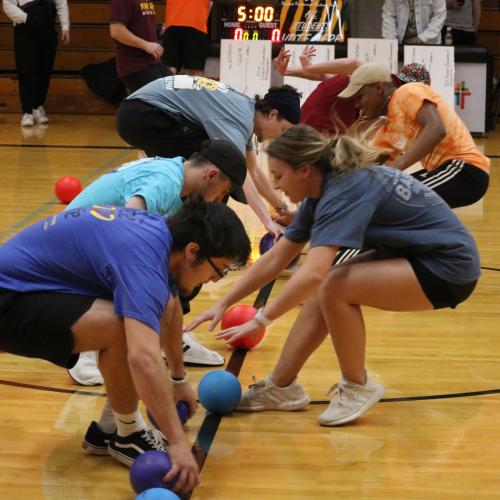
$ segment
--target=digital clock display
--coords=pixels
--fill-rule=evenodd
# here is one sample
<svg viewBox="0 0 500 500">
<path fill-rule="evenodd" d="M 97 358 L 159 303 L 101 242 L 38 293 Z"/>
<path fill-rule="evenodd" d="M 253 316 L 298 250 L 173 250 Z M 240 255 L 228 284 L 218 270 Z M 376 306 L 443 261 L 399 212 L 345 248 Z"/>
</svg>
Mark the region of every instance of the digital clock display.
<svg viewBox="0 0 500 500">
<path fill-rule="evenodd" d="M 217 2 L 218 6 L 219 28 L 219 38 L 224 39 L 247 40 L 270 40 L 276 43 L 281 43 L 281 38 L 280 21 L 281 1 L 267 1 L 265 0 L 257 3 L 250 2 L 228 3 Z"/>
<path fill-rule="evenodd" d="M 245 21 L 260 23 L 264 22 L 268 23 L 273 21 L 275 17 L 275 6 L 264 6 L 260 5 L 252 7 L 245 5 L 240 5 L 237 9 L 237 20 L 240 22 L 247 22 Z"/>
</svg>

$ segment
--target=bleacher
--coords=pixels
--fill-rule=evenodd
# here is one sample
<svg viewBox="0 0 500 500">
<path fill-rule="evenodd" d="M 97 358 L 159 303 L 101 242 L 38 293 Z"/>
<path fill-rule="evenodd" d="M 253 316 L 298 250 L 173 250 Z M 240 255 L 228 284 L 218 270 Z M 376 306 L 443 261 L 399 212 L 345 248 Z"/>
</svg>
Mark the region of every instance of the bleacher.
<svg viewBox="0 0 500 500">
<path fill-rule="evenodd" d="M 71 41 L 67 46 L 59 44 L 46 108 L 49 113 L 80 113 L 113 114 L 115 110 L 114 106 L 90 91 L 79 73 L 86 64 L 103 62 L 114 57 L 113 43 L 109 33 L 109 12 L 108 3 L 91 0 L 69 0 L 69 4 L 71 27 L 70 31 Z M 0 112 L 20 112 L 13 46 L 13 28 L 11 22 L 0 8 Z M 158 24 L 164 19 L 164 2 L 155 2 Z"/>
<path fill-rule="evenodd" d="M 104 62 L 114 56 L 113 44 L 109 34 L 109 16 L 108 3 L 91 0 L 69 0 L 71 27 L 71 43 L 66 46 L 60 44 L 57 55 L 46 109 L 50 113 L 84 113 L 111 114 L 115 112 L 114 106 L 92 93 L 80 75 L 81 70 L 86 64 Z M 11 23 L 0 8 L 0 112 L 20 112 L 13 47 L 13 31 Z M 478 45 L 487 47 L 494 56 L 494 74 L 500 77 L 500 19 L 499 0 L 482 0 L 483 12 L 478 37 Z M 164 1 L 155 1 L 157 22 L 161 23 L 164 18 Z"/>
</svg>

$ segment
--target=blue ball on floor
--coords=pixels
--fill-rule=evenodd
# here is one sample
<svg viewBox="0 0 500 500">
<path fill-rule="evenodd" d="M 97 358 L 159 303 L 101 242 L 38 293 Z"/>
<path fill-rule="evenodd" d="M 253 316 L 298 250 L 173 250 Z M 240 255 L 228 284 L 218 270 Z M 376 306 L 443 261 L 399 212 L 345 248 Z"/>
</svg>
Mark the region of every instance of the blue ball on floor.
<svg viewBox="0 0 500 500">
<path fill-rule="evenodd" d="M 275 242 L 275 236 L 270 233 L 266 233 L 261 239 L 259 245 L 259 250 L 261 256 L 268 251 L 274 246 Z M 298 262 L 300 258 L 300 253 L 289 263 L 286 269 L 290 269 L 295 266 Z"/>
<path fill-rule="evenodd" d="M 184 401 L 179 401 L 176 406 L 179 417 L 182 424 L 183 425 L 185 424 L 188 419 L 189 414 L 190 410 L 188 403 Z"/>
<path fill-rule="evenodd" d="M 175 485 L 176 479 L 166 483 L 161 480 L 170 470 L 173 465 L 168 454 L 158 450 L 151 450 L 140 455 L 133 463 L 130 470 L 130 479 L 132 487 L 136 493 L 141 493 L 147 489 L 156 488 L 154 489 L 162 488 L 166 489 L 171 488 Z"/>
<path fill-rule="evenodd" d="M 206 374 L 201 380 L 198 386 L 198 394 L 199 400 L 202 405 L 209 413 L 224 414 L 232 413 L 241 400 L 242 392 L 241 386 L 239 380 L 230 372 L 223 370 L 214 370 Z"/>
<path fill-rule="evenodd" d="M 189 405 L 184 401 L 179 401 L 176 405 L 178 415 L 182 425 L 184 425 L 188 419 L 189 413 Z M 154 417 L 149 410 L 146 410 L 147 417 L 155 429 L 159 429 L 158 425 Z"/>
<path fill-rule="evenodd" d="M 135 500 L 180 500 L 180 497 L 173 492 L 169 490 L 162 488 L 151 488 L 144 491 L 137 496 Z"/>
</svg>

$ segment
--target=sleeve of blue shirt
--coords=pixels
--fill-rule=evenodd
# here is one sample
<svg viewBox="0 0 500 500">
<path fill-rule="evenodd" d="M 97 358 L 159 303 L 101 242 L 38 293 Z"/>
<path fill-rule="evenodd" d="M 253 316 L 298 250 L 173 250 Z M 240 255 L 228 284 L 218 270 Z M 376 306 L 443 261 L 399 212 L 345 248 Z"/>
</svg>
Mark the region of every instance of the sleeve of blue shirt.
<svg viewBox="0 0 500 500">
<path fill-rule="evenodd" d="M 160 321 L 170 296 L 167 277 L 158 270 L 140 265 L 114 263 L 107 266 L 107 277 L 113 289 L 113 299 L 116 315 L 135 319 L 145 324 L 158 333 L 160 332 Z"/>
<path fill-rule="evenodd" d="M 374 211 L 375 207 L 370 198 L 361 196 L 345 197 L 345 198 L 338 196 L 333 197 L 326 195 L 320 202 L 316 210 L 314 223 L 311 229 L 311 233 L 310 246 L 336 246 L 354 248 L 362 248 L 366 231 Z"/>
<path fill-rule="evenodd" d="M 173 214 L 182 206 L 181 194 L 184 180 L 182 168 L 170 161 L 168 165 L 164 166 L 159 163 L 155 169 L 149 169 L 145 170 L 145 174 L 134 178 L 126 183 L 123 195 L 125 204 L 134 196 L 141 196 L 145 201 L 147 210 L 158 215 Z"/>
</svg>

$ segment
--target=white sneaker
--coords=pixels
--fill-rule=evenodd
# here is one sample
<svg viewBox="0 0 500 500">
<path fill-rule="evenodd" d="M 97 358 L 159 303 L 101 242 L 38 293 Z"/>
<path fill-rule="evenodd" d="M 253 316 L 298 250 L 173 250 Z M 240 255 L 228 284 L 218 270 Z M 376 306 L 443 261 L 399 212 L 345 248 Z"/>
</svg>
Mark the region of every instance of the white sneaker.
<svg viewBox="0 0 500 500">
<path fill-rule="evenodd" d="M 24 113 L 22 116 L 22 118 L 20 124 L 23 127 L 29 127 L 34 126 L 35 123 L 34 118 L 32 114 Z"/>
<path fill-rule="evenodd" d="M 39 107 L 33 110 L 33 116 L 36 123 L 40 124 L 44 124 L 49 122 L 49 118 L 48 118 L 44 109 L 43 106 L 39 106 Z"/>
<path fill-rule="evenodd" d="M 304 408 L 310 403 L 310 398 L 304 391 L 301 385 L 293 381 L 288 387 L 276 387 L 270 375 L 263 380 L 251 385 L 248 390 L 244 393 L 240 402 L 236 409 L 239 411 L 296 411 Z"/>
<path fill-rule="evenodd" d="M 87 386 L 103 385 L 104 381 L 97 365 L 97 351 L 89 351 L 80 353 L 79 359 L 74 367 L 68 370 L 69 374 L 74 381 L 80 385 Z"/>
<path fill-rule="evenodd" d="M 332 399 L 326 411 L 318 416 L 318 420 L 321 425 L 328 426 L 335 426 L 344 424 L 353 421 L 363 414 L 380 400 L 384 393 L 384 389 L 382 385 L 376 383 L 367 376 L 367 382 L 363 385 L 355 383 L 342 378 L 340 382 L 332 387 L 329 392 L 336 389 L 336 393 Z"/>
<path fill-rule="evenodd" d="M 185 364 L 191 364 L 205 366 L 219 366 L 224 364 L 224 358 L 215 351 L 211 351 L 202 345 L 193 332 L 183 332 L 183 360 Z"/>
</svg>

